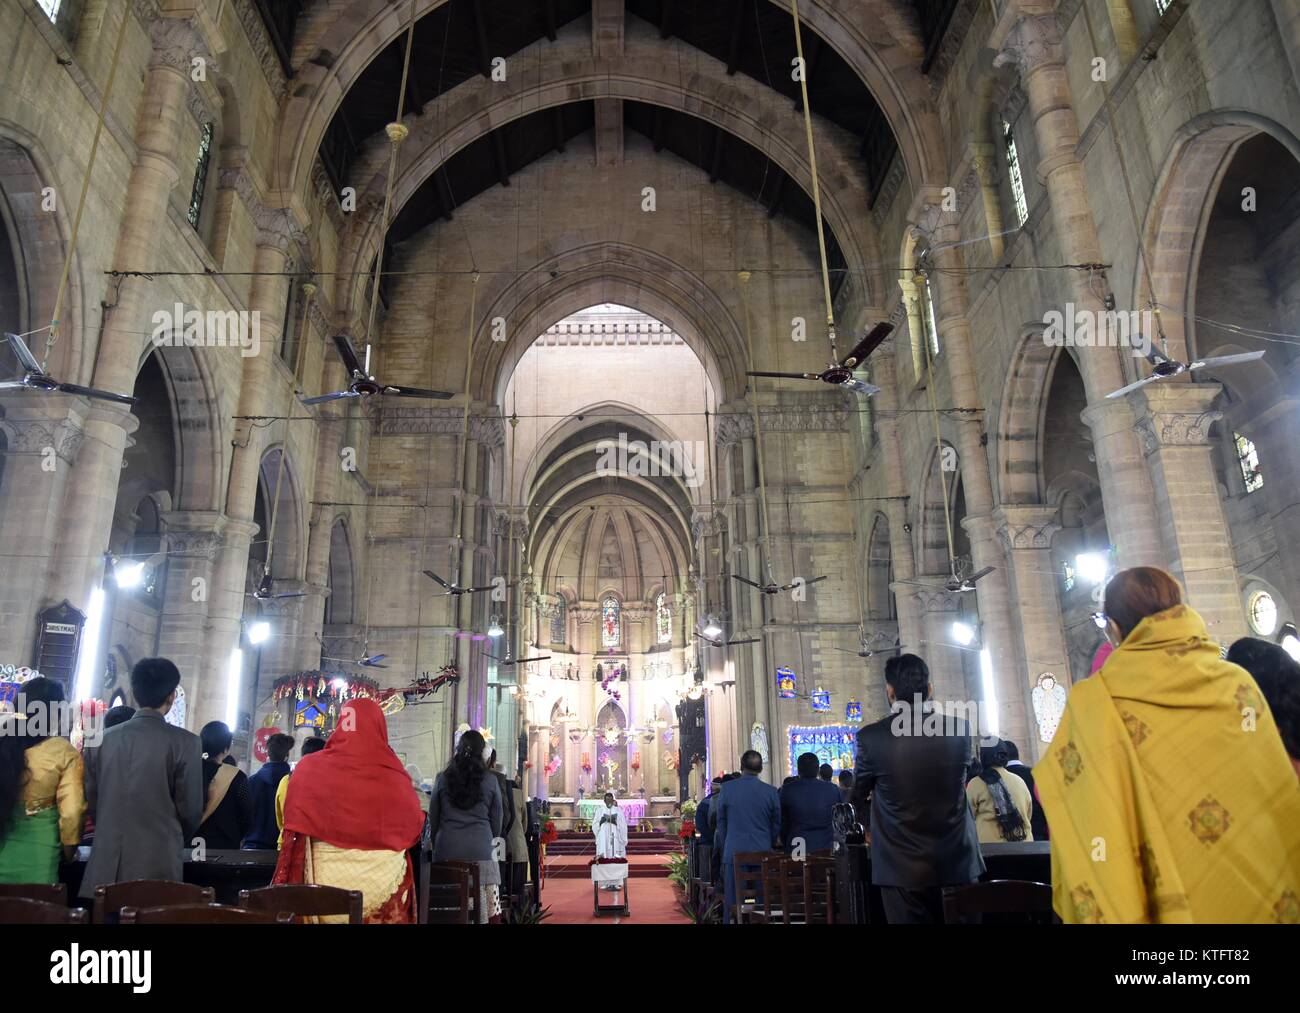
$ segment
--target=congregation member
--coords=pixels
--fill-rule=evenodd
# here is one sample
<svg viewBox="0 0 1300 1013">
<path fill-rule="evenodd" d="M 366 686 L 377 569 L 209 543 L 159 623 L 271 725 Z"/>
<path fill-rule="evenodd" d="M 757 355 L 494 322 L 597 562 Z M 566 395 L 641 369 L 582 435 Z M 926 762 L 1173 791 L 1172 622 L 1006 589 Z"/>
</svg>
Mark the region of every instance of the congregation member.
<svg viewBox="0 0 1300 1013">
<path fill-rule="evenodd" d="M 1006 770 L 1020 778 L 1029 790 L 1032 804 L 1030 827 L 1034 841 L 1046 841 L 1049 836 L 1046 818 L 1036 792 L 1032 769 L 1020 760 L 1018 747 L 1013 741 L 1004 739 L 1000 741 L 1007 754 Z"/>
<path fill-rule="evenodd" d="M 695 826 L 696 834 L 702 846 L 712 847 L 714 839 L 713 815 L 712 811 L 724 781 L 724 775 L 719 775 L 710 781 L 710 793 L 698 803 L 695 815 Z"/>
<path fill-rule="evenodd" d="M 834 806 L 842 801 L 840 789 L 834 784 L 820 779 L 817 754 L 806 752 L 799 755 L 796 762 L 797 776 L 780 789 L 779 796 L 781 817 L 780 838 L 787 855 L 801 841 L 804 854 L 830 850 L 832 845 L 832 815 Z"/>
<path fill-rule="evenodd" d="M 513 819 L 506 837 L 509 869 L 507 894 L 510 906 L 516 910 L 524 910 L 527 905 L 527 882 L 529 857 L 526 831 L 529 825 L 527 796 L 518 779 L 510 781 L 510 807 L 513 811 Z"/>
<path fill-rule="evenodd" d="M 272 883 L 312 883 L 362 891 L 364 922 L 373 924 L 414 923 L 416 913 L 413 873 L 408 851 L 420 837 L 425 818 L 408 774 L 388 743 L 386 719 L 377 702 L 366 698 L 350 699 L 340 710 L 337 725 L 324 749 L 304 757 L 290 776 L 285 800 L 283 842 Z M 323 916 L 322 921 L 346 921 L 346 916 Z"/>
<path fill-rule="evenodd" d="M 204 809 L 204 773 L 200 737 L 163 719 L 174 703 L 181 676 L 174 663 L 164 658 L 146 658 L 136 663 L 131 674 L 131 690 L 138 707 L 131 719 L 106 731 L 89 761 L 86 774 L 86 808 L 96 821 L 95 838 L 82 880 L 80 896 L 93 898 L 95 886 L 130 880 L 145 879 L 182 881 L 182 853 L 196 834 Z"/>
<path fill-rule="evenodd" d="M 1000 742 L 993 746 L 980 748 L 980 768 L 966 786 L 967 800 L 974 817 L 979 843 L 1015 843 L 1034 840 L 1030 827 L 1033 804 L 1028 787 L 1020 777 L 1006 769 L 1008 756 L 1005 748 Z"/>
<path fill-rule="evenodd" d="M 234 737 L 229 727 L 221 721 L 211 721 L 199 731 L 203 753 L 203 775 L 205 794 L 205 804 L 197 834 L 203 841 L 206 848 L 220 850 L 239 848 L 252 823 L 252 810 L 247 776 L 233 762 L 227 763 Z"/>
<path fill-rule="evenodd" d="M 433 843 L 435 863 L 450 860 L 477 862 L 480 870 L 480 888 L 476 906 L 480 923 L 495 919 L 500 915 L 499 893 L 500 869 L 493 857 L 493 843 L 502 833 L 504 804 L 496 778 L 488 773 L 486 741 L 479 732 L 471 729 L 464 732 L 457 743 L 452 759 L 435 780 L 429 802 L 428 817 Z"/>
<path fill-rule="evenodd" d="M 1181 587 L 1169 573 L 1154 567 L 1137 567 L 1116 573 L 1103 592 L 1107 635 L 1116 648 L 1098 673 L 1073 687 L 1053 742 L 1036 769 L 1036 783 L 1051 829 L 1052 882 L 1056 914 L 1066 923 L 1273 922 L 1282 920 L 1300 895 L 1300 790 L 1274 718 L 1247 671 L 1222 658 L 1201 617 L 1183 602 Z M 1107 842 L 1108 861 L 1095 861 L 1097 839 Z"/>
<path fill-rule="evenodd" d="M 294 744 L 293 736 L 278 732 L 268 737 L 266 744 L 268 759 L 249 779 L 251 818 L 250 826 L 242 845 L 246 849 L 270 850 L 277 848 L 280 833 L 279 818 L 283 811 L 277 805 L 281 783 L 291 774 L 288 758 Z"/>
<path fill-rule="evenodd" d="M 853 786 L 853 772 L 848 770 L 842 770 L 838 776 L 838 781 L 841 797 L 841 801 L 847 803 L 851 802 Z"/>
<path fill-rule="evenodd" d="M 135 715 L 135 708 L 124 704 L 120 704 L 110 708 L 105 712 L 101 724 L 100 735 L 108 729 L 129 721 Z M 88 814 L 84 821 L 84 826 L 81 843 L 86 846 L 92 845 L 94 836 L 94 819 Z M 94 749 L 98 748 L 98 743 L 87 742 L 83 748 L 83 762 L 88 765 Z"/>
<path fill-rule="evenodd" d="M 13 712 L 0 714 L 0 883 L 56 884 L 60 856 L 71 858 L 80 841 L 85 810 L 82 755 L 60 734 L 63 697 L 62 684 L 44 677 L 34 677 L 21 686 L 22 708 Z"/>
<path fill-rule="evenodd" d="M 275 801 L 275 816 L 278 830 L 276 847 L 280 847 L 283 843 L 284 819 L 284 805 L 289 782 L 287 777 L 280 779 L 276 792 Z M 313 736 L 302 740 L 300 760 L 326 747 L 326 740 L 322 738 Z"/>
<path fill-rule="evenodd" d="M 1279 645 L 1256 638 L 1238 639 L 1227 652 L 1227 660 L 1247 670 L 1254 679 L 1271 711 L 1284 745 L 1299 778 L 1300 776 L 1300 664 Z"/>
<path fill-rule="evenodd" d="M 500 766 L 495 748 L 491 748 L 487 763 L 489 772 L 496 781 L 502 801 L 502 825 L 499 835 L 507 844 L 503 860 L 498 863 L 499 867 L 500 893 L 505 896 L 510 895 L 510 886 L 511 864 L 508 852 L 508 842 L 515 818 L 512 784 Z"/>
<path fill-rule="evenodd" d="M 870 812 L 871 882 L 879 887 L 888 923 L 929 923 L 942 921 L 941 888 L 975 882 L 985 868 L 965 791 L 972 750 L 969 725 L 958 717 L 943 721 L 939 734 L 912 734 L 934 708 L 929 671 L 923 659 L 911 653 L 889 658 L 885 665 L 886 693 L 893 713 L 858 730 L 853 803 L 858 814 Z"/>
<path fill-rule="evenodd" d="M 818 777 L 822 782 L 832 783 L 834 779 L 834 771 L 831 765 L 827 763 L 824 763 L 819 766 L 818 773 Z"/>
<path fill-rule="evenodd" d="M 741 774 L 725 786 L 719 800 L 715 821 L 715 852 L 720 853 L 722 878 L 724 885 L 724 923 L 730 921 L 736 899 L 735 856 L 740 853 L 774 851 L 778 846 L 781 829 L 781 808 L 777 789 L 761 780 L 763 761 L 761 754 L 753 749 L 743 752 L 741 759 Z"/>
</svg>

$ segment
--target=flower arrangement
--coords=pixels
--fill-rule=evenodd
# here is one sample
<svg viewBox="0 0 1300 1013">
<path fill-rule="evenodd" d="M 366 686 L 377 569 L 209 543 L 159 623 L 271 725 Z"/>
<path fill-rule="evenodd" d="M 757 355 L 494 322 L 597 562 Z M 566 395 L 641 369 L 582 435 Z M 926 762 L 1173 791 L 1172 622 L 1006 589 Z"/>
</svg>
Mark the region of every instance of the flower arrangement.
<svg viewBox="0 0 1300 1013">
<path fill-rule="evenodd" d="M 697 802 L 692 799 L 687 799 L 681 806 L 681 815 L 683 819 L 693 820 L 698 808 Z"/>
<path fill-rule="evenodd" d="M 540 843 L 544 846 L 549 844 L 558 839 L 559 833 L 554 821 L 548 818 L 543 826 L 540 838 Z"/>
<path fill-rule="evenodd" d="M 684 817 L 681 822 L 680 828 L 678 832 L 678 837 L 684 841 L 691 839 L 694 835 L 695 831 L 695 824 L 693 819 Z"/>
<path fill-rule="evenodd" d="M 634 771 L 639 771 L 641 764 L 641 753 L 638 749 L 634 753 L 630 763 L 630 768 Z"/>
<path fill-rule="evenodd" d="M 580 766 L 585 773 L 591 773 L 592 769 L 591 757 L 590 753 L 583 753 Z"/>
</svg>

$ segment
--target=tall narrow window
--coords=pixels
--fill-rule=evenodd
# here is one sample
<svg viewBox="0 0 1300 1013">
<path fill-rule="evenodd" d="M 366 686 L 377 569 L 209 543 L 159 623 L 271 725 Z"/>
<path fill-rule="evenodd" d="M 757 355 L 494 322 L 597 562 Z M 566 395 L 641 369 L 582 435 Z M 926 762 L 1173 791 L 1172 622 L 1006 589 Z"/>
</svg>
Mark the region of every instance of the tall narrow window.
<svg viewBox="0 0 1300 1013">
<path fill-rule="evenodd" d="M 562 645 L 566 643 L 566 632 L 567 618 L 566 601 L 561 597 L 556 604 L 555 609 L 550 618 L 550 643 L 554 645 Z"/>
<path fill-rule="evenodd" d="M 671 621 L 671 614 L 666 602 L 666 593 L 660 592 L 656 598 L 656 623 L 657 643 L 662 644 L 670 643 L 672 638 Z"/>
<path fill-rule="evenodd" d="M 922 298 L 921 300 L 922 324 L 929 347 L 930 356 L 937 357 L 940 353 L 940 346 L 933 299 L 933 291 L 926 274 L 918 275 Z"/>
<path fill-rule="evenodd" d="M 292 370 L 296 368 L 296 363 L 299 323 L 302 306 L 301 289 L 297 278 L 291 278 L 289 284 L 279 352 L 281 359 Z"/>
<path fill-rule="evenodd" d="M 52 22 L 57 22 L 57 17 L 62 4 L 62 0 L 38 0 L 39 6 Z"/>
<path fill-rule="evenodd" d="M 1163 16 L 1172 5 L 1173 0 L 1154 0 L 1156 9 L 1159 16 Z"/>
<path fill-rule="evenodd" d="M 1262 488 L 1264 482 L 1256 449 L 1252 441 L 1238 433 L 1234 433 L 1234 438 L 1236 453 L 1247 493 L 1252 493 Z"/>
<path fill-rule="evenodd" d="M 186 217 L 193 228 L 198 229 L 200 220 L 209 169 L 212 143 L 214 138 L 214 126 L 210 121 L 201 126 L 197 160 L 190 204 Z"/>
<path fill-rule="evenodd" d="M 1023 227 L 1028 217 L 1027 203 L 1017 149 L 1011 125 L 1004 120 L 1002 125 L 1009 173 L 1017 220 L 1017 227 Z"/>
<path fill-rule="evenodd" d="M 603 600 L 601 610 L 601 641 L 602 647 L 608 649 L 617 648 L 621 643 L 621 606 L 617 599 L 611 596 Z"/>
</svg>

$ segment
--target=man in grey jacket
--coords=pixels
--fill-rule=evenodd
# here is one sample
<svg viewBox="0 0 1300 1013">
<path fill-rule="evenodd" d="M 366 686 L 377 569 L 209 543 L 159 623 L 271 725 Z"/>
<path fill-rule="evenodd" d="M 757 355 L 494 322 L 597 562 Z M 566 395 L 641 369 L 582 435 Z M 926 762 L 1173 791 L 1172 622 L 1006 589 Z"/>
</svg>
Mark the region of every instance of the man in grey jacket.
<svg viewBox="0 0 1300 1013">
<path fill-rule="evenodd" d="M 200 739 L 196 735 L 163 720 L 174 701 L 181 675 L 172 661 L 162 658 L 149 658 L 136 663 L 130 679 L 138 710 L 130 720 L 106 731 L 86 770 L 87 811 L 95 817 L 95 839 L 79 893 L 92 898 L 95 886 L 139 879 L 182 881 L 183 852 L 199 825 L 204 803 Z"/>
</svg>

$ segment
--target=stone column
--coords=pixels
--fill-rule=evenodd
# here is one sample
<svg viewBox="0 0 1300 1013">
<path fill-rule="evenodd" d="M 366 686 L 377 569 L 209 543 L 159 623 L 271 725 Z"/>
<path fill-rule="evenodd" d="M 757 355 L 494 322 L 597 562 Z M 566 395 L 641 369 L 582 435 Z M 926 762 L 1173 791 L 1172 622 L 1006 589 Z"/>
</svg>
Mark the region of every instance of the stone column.
<svg viewBox="0 0 1300 1013">
<path fill-rule="evenodd" d="M 919 588 L 913 585 L 894 585 L 895 594 L 911 596 L 915 600 L 923 635 L 921 655 L 925 660 L 930 671 L 935 700 L 941 702 L 966 701 L 970 697 L 965 682 L 961 648 L 954 646 L 951 628 L 959 613 L 961 594 L 946 591 L 941 587 L 948 574 L 918 576 L 918 580 L 939 585 L 934 588 Z"/>
<path fill-rule="evenodd" d="M 149 24 L 152 47 L 137 116 L 136 157 L 127 185 L 114 263 L 117 270 L 156 270 L 159 238 L 168 228 L 168 203 L 171 191 L 181 177 L 177 149 L 190 85 L 191 58 L 211 55 L 195 21 L 163 17 Z M 78 492 L 64 505 L 60 539 L 47 596 L 56 601 L 65 597 L 83 609 L 109 539 L 127 437 L 139 422 L 122 406 L 99 401 L 87 414 L 84 426 L 85 441 L 78 459 L 72 486 Z M 138 365 L 156 290 L 155 282 L 145 278 L 124 278 L 116 288 L 115 304 L 105 312 L 92 386 L 125 394 L 133 391 Z"/>
<path fill-rule="evenodd" d="M 1211 636 L 1225 645 L 1248 634 L 1230 535 L 1222 508 L 1208 433 L 1211 426 L 1223 413 L 1210 407 L 1222 389 L 1220 385 L 1174 382 L 1150 385 L 1132 396 L 1142 404 L 1137 426 L 1155 488 L 1155 504 L 1164 541 L 1173 551 L 1168 568 L 1184 584 L 1189 604 L 1204 617 Z"/>
<path fill-rule="evenodd" d="M 42 605 L 58 603 L 62 597 L 44 601 L 49 566 L 65 533 L 60 526 L 60 507 L 65 503 L 83 441 L 81 412 L 90 410 L 85 400 L 50 397 L 32 394 L 7 407 L 12 414 L 0 420 L 7 442 L 0 493 L 0 560 L 5 572 L 0 582 L 0 658 L 5 664 L 35 665 L 36 613 Z M 65 411 L 69 414 L 61 422 L 52 416 Z M 50 404 L 56 400 L 65 401 L 62 405 Z"/>
<path fill-rule="evenodd" d="M 1295 396 L 1278 399 L 1249 421 L 1240 424 L 1237 430 L 1254 442 L 1259 456 L 1264 483 L 1261 492 L 1265 496 L 1280 558 L 1290 564 L 1281 567 L 1286 579 L 1287 603 L 1294 612 L 1300 612 L 1300 575 L 1295 562 L 1300 561 L 1300 504 L 1297 500 L 1297 491 L 1300 487 L 1300 399 Z"/>
<path fill-rule="evenodd" d="M 984 647 L 989 651 L 994 672 L 1017 673 L 1014 682 L 1023 682 L 1023 668 L 1013 631 L 1006 561 L 996 535 L 993 491 L 983 429 L 982 412 L 962 412 L 952 421 L 967 513 L 961 523 L 969 536 L 974 571 L 992 566 L 992 571 L 977 582 L 976 591 Z M 968 316 L 969 305 L 957 223 L 943 211 L 939 196 L 922 189 L 917 199 L 923 202 L 912 233 L 929 245 L 931 259 L 942 275 L 937 284 L 936 324 L 942 345 L 937 365 L 945 370 L 952 401 L 956 407 L 982 409 L 975 373 L 973 344 Z M 1016 694 L 1000 705 L 1007 716 L 1007 726 L 1018 728 L 1025 725 L 1024 701 Z"/>
<path fill-rule="evenodd" d="M 329 592 L 329 563 L 332 529 L 329 516 L 322 507 L 313 507 L 308 532 L 306 570 L 302 589 L 307 595 L 302 604 L 293 667 L 299 670 L 311 670 L 319 667 L 322 652 L 320 639 L 324 628 L 324 612 Z"/>
<path fill-rule="evenodd" d="M 1063 263 L 1099 263 L 1102 259 L 1095 220 L 1090 206 L 1083 167 L 1077 152 L 1079 133 L 1064 59 L 1061 24 L 1053 11 L 1055 0 L 1008 0 L 990 43 L 1000 50 L 993 64 L 1018 66 L 1025 86 L 1041 157 L 1037 170 L 1047 189 L 1055 233 Z M 1083 417 L 1092 433 L 1109 534 L 1122 567 L 1161 563 L 1165 556 L 1154 511 L 1151 483 L 1133 427 L 1133 413 L 1127 405 L 1105 400 L 1106 395 L 1126 384 L 1121 364 L 1121 349 L 1097 345 L 1078 358 L 1089 403 Z M 1106 311 L 1087 271 L 1071 271 L 1069 292 L 1075 308 L 1100 315 Z"/>
<path fill-rule="evenodd" d="M 1013 594 L 1018 607 L 1020 650 L 1026 661 L 1026 677 L 1018 679 L 994 669 L 1001 706 L 999 715 L 1000 735 L 1017 742 L 1026 761 L 1031 763 L 1040 753 L 1030 694 L 1042 672 L 1051 672 L 1064 687 L 1070 684 L 1069 659 L 1051 554 L 1052 539 L 1060 527 L 1057 508 L 1040 504 L 1024 505 L 1003 504 L 995 513 L 999 536 L 1008 558 Z M 1015 711 L 1004 704 L 1009 697 L 1021 699 L 1022 724 L 1015 724 Z"/>
<path fill-rule="evenodd" d="M 199 699 L 201 675 L 204 671 L 209 600 L 215 562 L 221 549 L 226 518 L 215 511 L 172 511 L 161 517 L 167 556 L 167 568 L 164 595 L 158 626 L 158 654 L 174 661 L 182 674 L 182 685 L 191 704 L 187 709 L 187 720 L 195 729 L 195 702 Z"/>
</svg>

